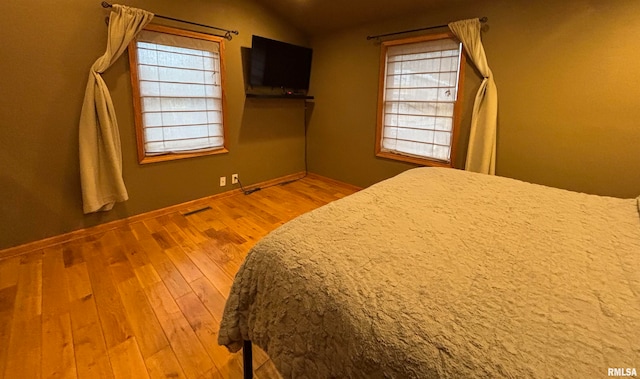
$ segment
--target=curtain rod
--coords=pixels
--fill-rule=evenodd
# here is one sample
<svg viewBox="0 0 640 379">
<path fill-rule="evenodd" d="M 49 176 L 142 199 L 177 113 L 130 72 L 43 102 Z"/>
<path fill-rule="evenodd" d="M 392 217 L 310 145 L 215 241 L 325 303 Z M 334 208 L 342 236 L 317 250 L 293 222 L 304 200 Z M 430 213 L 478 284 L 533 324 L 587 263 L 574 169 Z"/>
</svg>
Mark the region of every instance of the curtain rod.
<svg viewBox="0 0 640 379">
<path fill-rule="evenodd" d="M 434 29 L 448 27 L 448 24 L 442 24 L 444 25 L 439 25 L 421 28 L 415 29 L 396 32 L 390 33 L 371 36 L 366 36 L 367 40 L 376 39 L 389 36 L 409 33 Z M 488 17 L 483 17 L 478 20 L 482 23 L 486 23 L 488 21 Z"/>
<path fill-rule="evenodd" d="M 183 23 L 198 26 L 217 30 L 225 32 L 223 37 L 228 40 L 232 40 L 232 34 L 238 35 L 240 33 L 236 30 L 230 30 L 204 24 L 197 23 L 176 18 L 169 17 L 155 14 L 154 17 L 156 17 L 169 20 Z M 113 5 L 103 0 L 101 4 L 103 8 L 111 8 Z"/>
</svg>

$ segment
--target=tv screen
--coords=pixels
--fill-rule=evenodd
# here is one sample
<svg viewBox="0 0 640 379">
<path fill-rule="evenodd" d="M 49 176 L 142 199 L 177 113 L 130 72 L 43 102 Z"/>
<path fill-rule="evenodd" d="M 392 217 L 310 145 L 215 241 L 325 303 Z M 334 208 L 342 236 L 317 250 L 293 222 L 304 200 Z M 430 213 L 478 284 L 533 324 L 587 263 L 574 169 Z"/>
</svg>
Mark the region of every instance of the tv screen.
<svg viewBox="0 0 640 379">
<path fill-rule="evenodd" d="M 258 86 L 282 88 L 286 90 L 301 91 L 307 91 L 309 87 L 312 53 L 312 49 L 253 35 L 252 40 L 250 78 L 250 82 L 251 86 Z"/>
</svg>

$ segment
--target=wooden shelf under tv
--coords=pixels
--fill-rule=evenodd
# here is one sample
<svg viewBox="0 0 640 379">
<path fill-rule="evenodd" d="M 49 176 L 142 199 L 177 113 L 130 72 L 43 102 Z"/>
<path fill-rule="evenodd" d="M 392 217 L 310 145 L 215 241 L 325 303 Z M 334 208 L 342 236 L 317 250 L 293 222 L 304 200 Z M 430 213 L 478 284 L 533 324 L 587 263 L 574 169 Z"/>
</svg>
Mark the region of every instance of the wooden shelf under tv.
<svg viewBox="0 0 640 379">
<path fill-rule="evenodd" d="M 246 93 L 246 97 L 249 98 L 260 98 L 283 99 L 296 99 L 313 100 L 315 96 L 303 95 L 293 94 L 289 95 L 285 94 L 258 94 Z"/>
</svg>

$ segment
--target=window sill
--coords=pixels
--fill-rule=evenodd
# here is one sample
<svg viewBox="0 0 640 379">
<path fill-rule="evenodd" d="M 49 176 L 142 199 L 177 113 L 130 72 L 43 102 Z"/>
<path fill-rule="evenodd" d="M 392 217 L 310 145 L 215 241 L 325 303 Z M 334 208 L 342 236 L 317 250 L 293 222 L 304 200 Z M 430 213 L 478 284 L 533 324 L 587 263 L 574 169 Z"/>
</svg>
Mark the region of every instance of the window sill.
<svg viewBox="0 0 640 379">
<path fill-rule="evenodd" d="M 452 162 L 447 162 L 429 159 L 410 156 L 389 152 L 379 151 L 375 153 L 377 157 L 410 163 L 419 165 L 423 166 L 438 167 L 446 167 L 450 168 L 453 167 Z"/>
<path fill-rule="evenodd" d="M 149 156 L 139 157 L 139 164 L 146 164 L 160 162 L 191 158 L 211 155 L 224 154 L 229 152 L 229 149 L 224 148 L 214 150 L 201 152 L 181 153 L 170 153 L 161 155 L 157 155 Z"/>
</svg>

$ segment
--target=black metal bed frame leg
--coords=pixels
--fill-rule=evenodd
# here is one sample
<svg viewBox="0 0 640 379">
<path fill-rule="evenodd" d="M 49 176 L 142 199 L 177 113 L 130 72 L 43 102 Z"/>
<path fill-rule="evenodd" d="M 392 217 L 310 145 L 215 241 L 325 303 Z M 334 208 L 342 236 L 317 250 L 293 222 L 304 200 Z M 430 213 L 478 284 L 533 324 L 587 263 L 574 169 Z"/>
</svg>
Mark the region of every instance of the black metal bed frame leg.
<svg viewBox="0 0 640 379">
<path fill-rule="evenodd" d="M 253 379 L 252 356 L 252 344 L 250 340 L 245 340 L 243 346 L 243 375 L 244 379 Z"/>
</svg>

